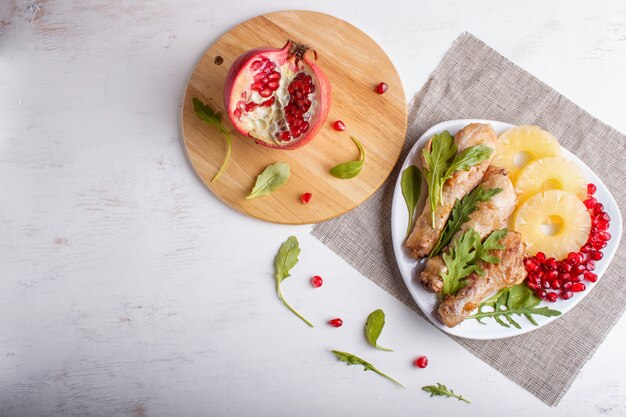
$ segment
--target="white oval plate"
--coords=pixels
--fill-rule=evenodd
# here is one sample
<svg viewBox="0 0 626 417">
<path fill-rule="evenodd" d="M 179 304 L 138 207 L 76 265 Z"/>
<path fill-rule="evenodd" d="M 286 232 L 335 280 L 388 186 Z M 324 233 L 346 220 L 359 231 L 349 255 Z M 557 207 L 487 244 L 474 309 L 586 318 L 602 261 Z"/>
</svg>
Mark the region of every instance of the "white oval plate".
<svg viewBox="0 0 626 417">
<path fill-rule="evenodd" d="M 453 328 L 448 328 L 440 322 L 436 315 L 436 295 L 425 290 L 418 280 L 413 278 L 423 269 L 423 261 L 417 261 L 409 256 L 409 252 L 404 246 L 408 217 L 408 211 L 401 191 L 400 174 L 397 180 L 393 197 L 391 219 L 392 240 L 397 263 L 404 281 L 416 303 L 434 325 L 445 332 L 457 336 L 470 339 L 497 339 L 509 337 L 532 331 L 557 319 L 570 310 L 590 292 L 597 283 L 584 282 L 587 288 L 584 292 L 576 293 L 568 300 L 559 300 L 554 303 L 541 302 L 546 305 L 561 312 L 561 316 L 553 317 L 534 316 L 539 326 L 535 326 L 524 317 L 515 317 L 522 329 L 502 327 L 492 319 L 486 319 L 482 325 L 476 320 L 467 320 Z M 616 252 L 621 237 L 622 221 L 617 203 L 604 184 L 590 168 L 569 151 L 561 146 L 561 155 L 576 163 L 581 169 L 587 180 L 597 186 L 596 198 L 605 206 L 605 210 L 611 218 L 609 232 L 612 237 L 603 251 L 604 256 L 602 260 L 596 262 L 595 272 L 600 280 Z M 437 124 L 426 131 L 413 147 L 402 165 L 401 172 L 412 163 L 422 169 L 420 153 L 427 140 L 435 134 L 447 130 L 454 135 L 462 128 L 471 123 L 487 123 L 492 125 L 498 135 L 514 126 L 507 123 L 485 120 L 468 120 L 447 121 Z M 427 193 L 427 184 L 423 182 L 421 195 L 416 210 L 416 215 L 420 214 L 424 206 Z"/>
</svg>

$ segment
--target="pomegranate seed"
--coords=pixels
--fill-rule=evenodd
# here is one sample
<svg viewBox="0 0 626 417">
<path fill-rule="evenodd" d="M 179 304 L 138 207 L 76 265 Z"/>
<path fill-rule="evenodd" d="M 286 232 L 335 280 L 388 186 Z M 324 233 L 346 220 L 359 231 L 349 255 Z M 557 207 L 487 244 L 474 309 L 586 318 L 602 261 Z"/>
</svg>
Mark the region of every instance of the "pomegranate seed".
<svg viewBox="0 0 626 417">
<path fill-rule="evenodd" d="M 309 94 L 311 93 L 313 89 L 312 85 L 307 85 L 309 84 L 305 85 L 303 89 L 304 93 L 308 95 Z"/>
<path fill-rule="evenodd" d="M 550 289 L 551 287 L 551 286 L 550 282 L 546 280 L 542 282 L 542 287 L 545 289 Z"/>
<path fill-rule="evenodd" d="M 576 292 L 581 292 L 585 290 L 586 288 L 585 284 L 581 282 L 576 282 L 578 283 L 574 283 L 571 288 L 571 291 Z"/>
<path fill-rule="evenodd" d="M 588 271 L 586 271 L 582 274 L 584 275 L 584 279 L 591 282 L 596 282 L 597 280 L 597 276 L 595 273 Z"/>
<path fill-rule="evenodd" d="M 603 257 L 603 253 L 598 251 L 594 251 L 589 253 L 589 258 L 592 260 L 597 261 L 602 259 Z"/>
<path fill-rule="evenodd" d="M 268 60 L 267 62 L 266 60 L 265 71 L 273 72 L 276 67 L 276 64 L 273 62 Z"/>
<path fill-rule="evenodd" d="M 246 112 L 250 112 L 257 108 L 258 106 L 258 104 L 254 102 L 250 102 L 246 104 L 245 108 Z"/>
<path fill-rule="evenodd" d="M 273 91 L 277 90 L 279 86 L 279 82 L 277 81 L 268 81 L 266 85 L 268 89 L 272 90 Z"/>
<path fill-rule="evenodd" d="M 250 69 L 253 71 L 255 71 L 261 68 L 261 66 L 263 63 L 264 62 L 260 60 L 256 60 L 251 64 Z"/>
<path fill-rule="evenodd" d="M 574 264 L 578 262 L 578 257 L 576 252 L 569 252 L 567 256 L 567 262 L 571 264 Z"/>
<path fill-rule="evenodd" d="M 598 232 L 596 236 L 599 240 L 606 241 L 610 240 L 611 238 L 611 234 L 605 231 L 600 231 L 602 232 Z"/>
<path fill-rule="evenodd" d="M 598 215 L 603 212 L 604 207 L 603 204 L 599 203 L 598 203 L 596 204 L 595 205 L 593 211 L 595 215 Z"/>
<path fill-rule="evenodd" d="M 328 324 L 332 326 L 337 328 L 342 326 L 343 322 L 342 319 L 338 318 L 336 318 L 328 321 Z"/>
<path fill-rule="evenodd" d="M 573 283 L 578 282 L 582 281 L 581 280 L 580 276 L 582 275 L 574 275 L 570 277 L 569 281 Z"/>
<path fill-rule="evenodd" d="M 290 135 L 289 132 L 285 131 L 284 131 L 280 133 L 280 139 L 283 141 L 288 141 L 290 139 Z"/>
<path fill-rule="evenodd" d="M 541 263 L 545 261 L 546 259 L 546 257 L 544 253 L 542 252 L 537 252 L 537 254 L 535 256 L 536 260 Z"/>
<path fill-rule="evenodd" d="M 576 274 L 581 274 L 586 269 L 584 265 L 582 264 L 578 264 L 574 267 L 573 272 Z"/>
<path fill-rule="evenodd" d="M 267 75 L 268 80 L 279 80 L 280 78 L 280 73 L 276 72 L 272 72 Z"/>
<path fill-rule="evenodd" d="M 563 281 L 567 281 L 571 280 L 571 274 L 567 273 L 563 273 L 565 274 L 561 274 L 561 280 Z"/>
<path fill-rule="evenodd" d="M 564 291 L 568 291 L 570 290 L 572 285 L 574 285 L 570 282 L 565 282 L 562 287 L 562 288 Z"/>
<path fill-rule="evenodd" d="M 589 183 L 587 186 L 587 191 L 588 195 L 594 195 L 597 189 L 595 185 L 593 183 Z"/>
<path fill-rule="evenodd" d="M 593 249 L 591 244 L 590 243 L 586 243 L 581 249 L 580 251 L 583 253 L 587 253 L 589 252 Z"/>
<path fill-rule="evenodd" d="M 605 221 L 608 222 L 610 221 L 610 215 L 609 217 L 608 213 L 605 212 L 600 215 L 600 219 Z"/>
<path fill-rule="evenodd" d="M 554 302 L 557 300 L 558 296 L 559 295 L 555 292 L 550 292 L 546 294 L 546 301 L 553 302 Z"/>
<path fill-rule="evenodd" d="M 428 363 L 428 358 L 425 356 L 420 356 L 413 361 L 413 365 L 419 368 L 423 368 L 427 367 Z"/>
<path fill-rule="evenodd" d="M 253 78 L 254 81 L 257 82 L 261 82 L 264 78 L 268 77 L 262 72 L 258 72 Z"/>
<path fill-rule="evenodd" d="M 302 122 L 303 122 L 302 119 L 295 119 L 291 125 L 293 126 L 291 127 L 299 127 Z"/>
<path fill-rule="evenodd" d="M 558 276 L 558 271 L 554 270 L 550 270 L 552 271 L 547 272 L 545 276 L 547 280 L 553 280 L 557 278 Z"/>
<path fill-rule="evenodd" d="M 592 210 L 597 202 L 597 201 L 594 197 L 590 197 L 583 201 L 583 202 L 587 209 Z"/>
<path fill-rule="evenodd" d="M 555 258 L 551 257 L 547 259 L 547 265 L 552 269 L 556 269 L 557 267 L 557 262 Z"/>
<path fill-rule="evenodd" d="M 333 127 L 336 131 L 345 131 L 346 128 L 345 124 L 340 120 L 338 120 L 334 122 Z"/>
<path fill-rule="evenodd" d="M 309 192 L 308 192 L 301 195 L 300 199 L 303 204 L 307 204 L 311 201 L 312 197 L 312 194 Z"/>
<path fill-rule="evenodd" d="M 238 108 L 236 108 L 233 113 L 233 116 L 234 114 L 235 118 L 239 118 L 241 116 L 242 112 L 242 110 Z"/>
<path fill-rule="evenodd" d="M 379 94 L 383 94 L 388 90 L 388 86 L 386 83 L 382 82 L 376 86 L 376 92 Z"/>
<path fill-rule="evenodd" d="M 296 127 L 292 127 L 290 130 L 291 136 L 295 138 L 299 137 L 301 134 L 300 130 Z"/>
<path fill-rule="evenodd" d="M 272 94 L 272 90 L 268 89 L 265 89 L 261 91 L 260 90 L 259 94 L 261 97 L 266 98 L 271 96 Z"/>
<path fill-rule="evenodd" d="M 609 226 L 609 222 L 604 220 L 598 219 L 597 225 L 597 229 L 600 231 L 604 231 L 608 230 Z"/>
<path fill-rule="evenodd" d="M 568 273 L 572 271 L 572 265 L 565 263 L 566 264 L 562 264 L 559 269 L 563 272 L 564 272 Z"/>
<path fill-rule="evenodd" d="M 536 260 L 531 258 L 527 258 L 525 261 L 525 265 L 527 270 L 532 271 L 534 272 L 539 270 L 539 265 Z"/>
<path fill-rule="evenodd" d="M 533 290 L 536 290 L 540 288 L 540 287 L 539 283 L 529 281 L 526 285 L 527 285 L 527 287 Z"/>
<path fill-rule="evenodd" d="M 254 82 L 251 86 L 250 88 L 255 91 L 261 91 L 263 88 L 264 87 L 262 83 L 258 82 Z"/>
<path fill-rule="evenodd" d="M 301 132 L 305 132 L 307 131 L 309 127 L 309 123 L 307 122 L 302 122 L 302 125 L 301 123 L 300 128 Z"/>
<path fill-rule="evenodd" d="M 271 97 L 271 98 L 265 101 L 260 106 L 269 107 L 273 105 L 275 101 L 275 97 Z"/>
<path fill-rule="evenodd" d="M 561 291 L 560 296 L 563 300 L 566 300 L 572 297 L 573 295 L 574 294 L 570 291 Z"/>
<path fill-rule="evenodd" d="M 545 299 L 546 295 L 546 292 L 543 290 L 537 290 L 535 293 L 537 297 L 542 298 L 540 299 Z"/>
<path fill-rule="evenodd" d="M 562 285 L 560 280 L 555 280 L 551 282 L 551 289 L 555 290 L 560 289 Z"/>
<path fill-rule="evenodd" d="M 323 282 L 323 279 L 319 276 L 315 275 L 317 276 L 315 276 L 311 278 L 311 284 L 314 288 L 318 288 L 322 286 Z M 307 194 L 309 194 L 308 192 Z"/>
<path fill-rule="evenodd" d="M 588 271 L 592 271 L 595 270 L 595 261 L 591 260 L 589 260 L 588 262 L 587 260 L 586 268 Z"/>
</svg>

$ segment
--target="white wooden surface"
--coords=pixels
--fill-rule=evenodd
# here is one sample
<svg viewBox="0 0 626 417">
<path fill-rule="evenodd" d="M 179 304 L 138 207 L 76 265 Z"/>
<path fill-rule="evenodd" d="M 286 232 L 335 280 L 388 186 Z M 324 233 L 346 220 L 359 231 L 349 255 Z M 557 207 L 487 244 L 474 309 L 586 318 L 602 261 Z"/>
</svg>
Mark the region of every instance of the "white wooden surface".
<svg viewBox="0 0 626 417">
<path fill-rule="evenodd" d="M 466 415 L 617 416 L 626 414 L 625 319 L 620 321 L 557 408 L 548 407 L 467 352 L 359 274 L 308 234 L 310 227 L 277 226 L 247 218 L 227 208 L 203 188 L 186 161 L 180 142 L 178 113 L 186 81 L 203 49 L 234 24 L 261 13 L 286 7 L 284 1 L 41 1 L 1 0 L 0 5 L 0 363 L 0 416 L 221 416 Z M 290 1 L 289 8 L 311 8 L 339 16 L 365 30 L 385 48 L 399 70 L 408 97 L 419 89 L 453 40 L 464 30 L 470 31 L 604 121 L 625 132 L 626 8 L 624 1 L 438 1 L 354 1 Z M 317 325 L 309 330 L 276 300 L 272 278 L 272 259 L 279 244 L 290 234 L 298 235 L 303 249 L 301 260 L 284 287 L 285 296 Z M 336 362 L 328 351 L 334 348 L 361 354 L 406 384 L 406 392 L 372 374 Z M 374 308 L 384 308 L 389 319 L 380 343 L 395 348 L 395 354 L 368 349 L 362 335 L 363 318 Z M 428 397 L 417 388 L 440 381 L 472 399 L 472 405 Z M 431 362 L 424 371 L 412 367 L 410 360 L 425 353 Z M 319 290 L 310 289 L 308 276 L 322 274 L 326 284 Z M 323 323 L 336 315 L 345 319 L 342 329 L 331 328 Z"/>
</svg>

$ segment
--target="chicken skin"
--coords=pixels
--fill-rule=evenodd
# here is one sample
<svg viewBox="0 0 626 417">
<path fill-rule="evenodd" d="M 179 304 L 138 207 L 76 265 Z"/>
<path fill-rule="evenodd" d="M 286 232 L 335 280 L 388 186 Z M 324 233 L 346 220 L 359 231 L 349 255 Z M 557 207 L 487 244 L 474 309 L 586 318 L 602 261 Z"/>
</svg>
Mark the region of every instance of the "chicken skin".
<svg viewBox="0 0 626 417">
<path fill-rule="evenodd" d="M 434 213 L 435 223 L 433 228 L 429 199 L 427 199 L 425 207 L 423 211 L 416 221 L 413 231 L 407 239 L 406 244 L 414 258 L 423 258 L 431 252 L 445 226 L 456 199 L 460 199 L 478 184 L 494 156 L 493 151 L 489 158 L 466 171 L 458 170 L 452 176 L 442 187 L 442 198 Z M 454 141 L 458 148 L 457 153 L 476 145 L 485 145 L 495 150 L 497 138 L 495 131 L 490 125 L 473 123 L 460 130 L 455 136 Z M 423 160 L 423 166 L 428 165 Z"/>
<path fill-rule="evenodd" d="M 468 219 L 451 240 L 450 246 L 468 230 L 472 229 L 478 233 L 481 239 L 485 239 L 491 232 L 505 227 L 508 219 L 516 206 L 516 191 L 508 177 L 506 169 L 490 166 L 485 173 L 479 186 L 486 190 L 498 188 L 503 190 L 486 201 L 478 203 L 474 212 L 470 214 Z M 427 260 L 425 267 L 420 276 L 421 283 L 429 290 L 433 292 L 441 292 L 443 282 L 440 274 L 446 273 L 447 269 L 441 256 L 435 256 Z"/>
</svg>

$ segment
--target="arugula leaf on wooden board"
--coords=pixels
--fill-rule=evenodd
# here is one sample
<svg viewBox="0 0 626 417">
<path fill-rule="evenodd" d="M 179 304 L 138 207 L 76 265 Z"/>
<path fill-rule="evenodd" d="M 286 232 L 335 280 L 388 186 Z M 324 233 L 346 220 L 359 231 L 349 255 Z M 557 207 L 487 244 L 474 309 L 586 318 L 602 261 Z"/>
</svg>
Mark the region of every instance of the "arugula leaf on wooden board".
<svg viewBox="0 0 626 417">
<path fill-rule="evenodd" d="M 430 397 L 439 396 L 443 396 L 449 398 L 455 398 L 459 400 L 459 401 L 463 401 L 469 404 L 471 402 L 460 395 L 455 394 L 451 389 L 448 389 L 444 384 L 437 383 L 437 385 L 424 386 L 421 389 L 431 394 Z"/>
<path fill-rule="evenodd" d="M 404 170 L 403 171 L 401 177 L 401 189 L 408 211 L 408 222 L 406 236 L 407 238 L 411 231 L 415 210 L 421 194 L 421 190 L 422 182 L 421 173 L 418 167 L 414 165 L 411 165 Z"/>
<path fill-rule="evenodd" d="M 288 179 L 290 175 L 290 166 L 286 163 L 278 162 L 268 166 L 264 170 L 257 178 L 254 186 L 250 194 L 245 199 L 251 199 L 262 196 L 268 195 L 284 184 Z"/>
<path fill-rule="evenodd" d="M 314 327 L 312 324 L 293 308 L 288 303 L 283 296 L 280 285 L 286 278 L 290 276 L 290 270 L 297 264 L 299 255 L 301 251 L 298 240 L 295 236 L 290 236 L 281 246 L 275 258 L 275 277 L 277 294 L 282 303 L 293 313 L 308 325 Z"/>
<path fill-rule="evenodd" d="M 429 255 L 431 257 L 438 255 L 449 244 L 451 240 L 461 228 L 462 224 L 468 221 L 471 214 L 475 212 L 479 203 L 487 201 L 497 194 L 501 192 L 502 188 L 484 189 L 479 185 L 471 192 L 462 198 L 461 200 L 457 199 L 453 208 L 449 219 L 444 230 L 440 235 L 437 243 Z"/>
<path fill-rule="evenodd" d="M 454 242 L 454 244 L 449 253 L 443 253 L 442 258 L 447 268 L 445 272 L 440 272 L 443 282 L 442 295 L 453 295 L 459 290 L 467 285 L 467 277 L 475 272 L 481 275 L 485 273 L 478 263 L 479 260 L 490 263 L 497 263 L 501 260 L 494 255 L 488 253 L 490 251 L 505 248 L 498 242 L 508 233 L 507 229 L 501 229 L 493 232 L 482 242 L 478 233 L 470 228 Z"/>
<path fill-rule="evenodd" d="M 405 389 L 405 388 L 401 383 L 389 376 L 380 371 L 370 363 L 350 353 L 334 350 L 331 351 L 337 358 L 340 361 L 347 363 L 347 365 L 361 365 L 364 367 L 364 371 L 370 370 L 388 379 L 401 387 Z"/>
<path fill-rule="evenodd" d="M 468 317 L 467 319 L 475 319 L 484 324 L 481 320 L 485 318 L 493 317 L 499 325 L 509 328 L 511 326 L 521 330 L 521 326 L 513 319 L 513 315 L 525 316 L 534 326 L 539 325 L 531 315 L 539 315 L 549 317 L 558 316 L 562 313 L 546 306 L 542 307 L 537 307 L 542 301 L 523 283 L 511 287 L 503 289 L 487 300 L 481 303 L 476 314 Z M 486 307 L 490 311 L 484 311 Z M 503 318 L 507 321 L 506 323 Z"/>
<path fill-rule="evenodd" d="M 359 150 L 360 156 L 358 160 L 341 163 L 337 165 L 330 169 L 329 173 L 337 178 L 344 179 L 350 179 L 356 177 L 361 171 L 364 164 L 365 158 L 365 152 L 361 144 L 356 138 L 351 136 L 352 141 L 354 142 Z"/>
<path fill-rule="evenodd" d="M 204 104 L 198 99 L 194 97 L 192 100 L 194 108 L 194 111 L 198 118 L 215 127 L 224 135 L 226 141 L 227 149 L 223 162 L 218 171 L 214 176 L 210 182 L 214 182 L 223 174 L 230 159 L 232 147 L 231 133 L 225 128 L 221 122 L 221 116 L 219 112 L 215 112 L 208 104 Z"/>
<path fill-rule="evenodd" d="M 380 350 L 387 351 L 391 352 L 393 350 L 378 345 L 377 341 L 380 335 L 385 324 L 385 314 L 382 309 L 378 309 L 369 314 L 365 326 L 365 335 L 370 345 Z"/>
</svg>

